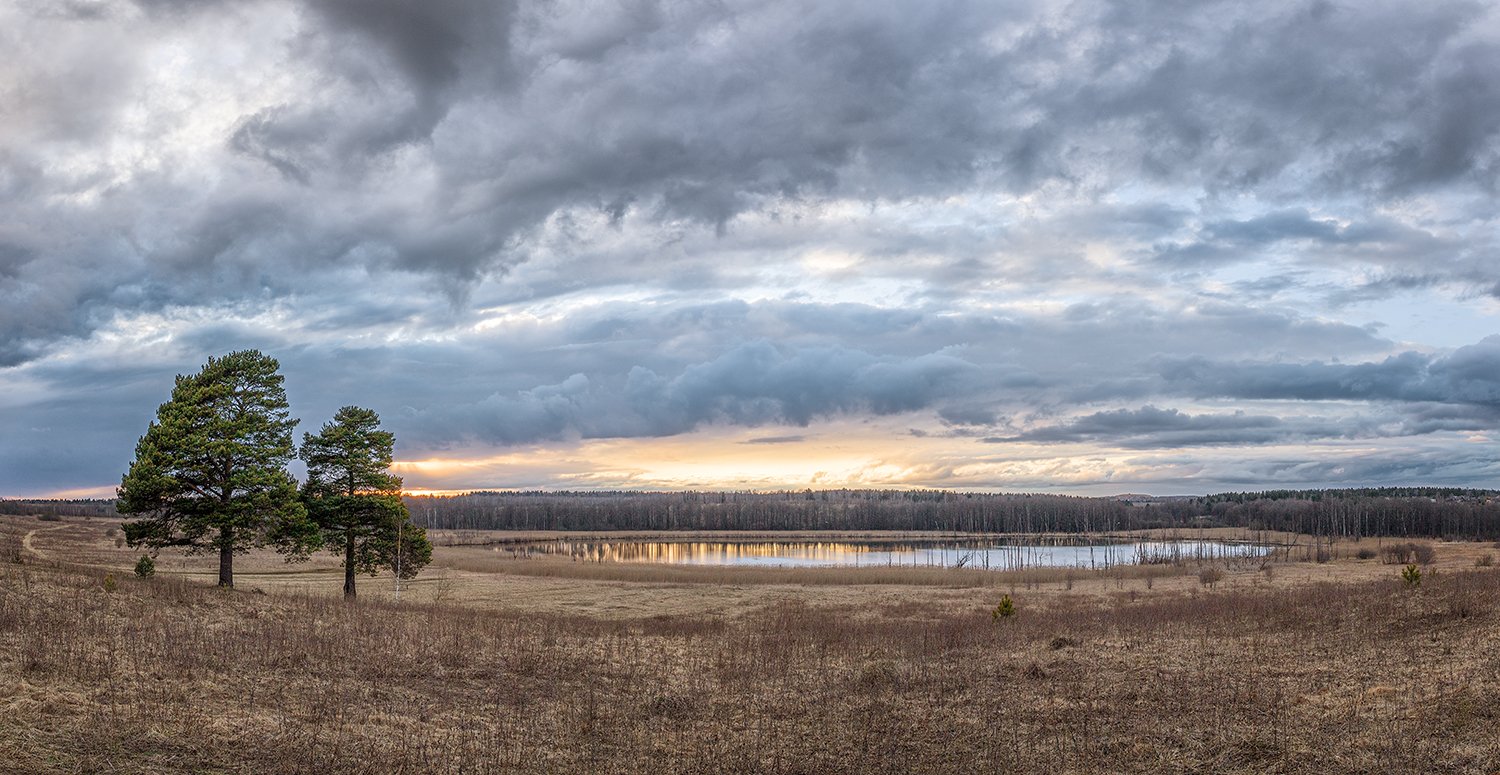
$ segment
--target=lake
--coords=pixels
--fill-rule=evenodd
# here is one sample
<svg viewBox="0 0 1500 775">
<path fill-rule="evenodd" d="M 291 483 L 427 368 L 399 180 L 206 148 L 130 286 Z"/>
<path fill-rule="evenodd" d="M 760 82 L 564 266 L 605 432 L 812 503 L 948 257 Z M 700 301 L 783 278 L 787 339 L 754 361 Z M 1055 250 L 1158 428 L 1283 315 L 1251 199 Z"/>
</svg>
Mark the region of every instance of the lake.
<svg viewBox="0 0 1500 775">
<path fill-rule="evenodd" d="M 1040 567 L 1102 568 L 1118 565 L 1154 564 L 1186 560 L 1260 557 L 1271 553 L 1272 547 L 1260 544 L 1199 540 L 1111 542 L 1053 538 L 1028 542 L 1011 539 L 963 539 L 755 541 L 733 541 L 560 539 L 508 545 L 494 550 L 535 557 L 568 557 L 578 561 L 723 566 L 828 567 L 961 567 L 1000 570 Z"/>
</svg>

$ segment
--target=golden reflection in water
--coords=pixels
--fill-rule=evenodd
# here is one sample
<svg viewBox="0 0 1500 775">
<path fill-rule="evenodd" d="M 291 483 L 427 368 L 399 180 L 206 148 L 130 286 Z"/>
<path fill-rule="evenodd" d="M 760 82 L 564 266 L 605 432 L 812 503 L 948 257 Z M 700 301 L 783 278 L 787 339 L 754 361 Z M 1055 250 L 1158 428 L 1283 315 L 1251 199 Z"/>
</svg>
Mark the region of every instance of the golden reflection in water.
<svg viewBox="0 0 1500 775">
<path fill-rule="evenodd" d="M 835 541 L 722 541 L 556 540 L 506 547 L 506 551 L 528 555 L 567 556 L 576 561 L 692 565 L 738 565 L 964 567 L 1000 570 L 1043 566 L 1062 567 L 1098 567 L 1188 559 L 1210 559 L 1266 553 L 1269 547 L 1208 541 L 1150 541 L 1100 544 L 1067 537 L 1043 537 L 1022 545 L 980 540 L 959 540 L 929 543 L 901 541 L 863 542 Z"/>
<path fill-rule="evenodd" d="M 868 545 L 831 542 L 755 543 L 705 542 L 638 542 L 569 544 L 561 541 L 563 551 L 585 560 L 599 562 L 635 562 L 681 564 L 746 564 L 745 561 L 758 559 L 773 560 L 794 559 L 832 565 L 857 565 L 860 557 L 872 553 L 876 548 Z"/>
</svg>

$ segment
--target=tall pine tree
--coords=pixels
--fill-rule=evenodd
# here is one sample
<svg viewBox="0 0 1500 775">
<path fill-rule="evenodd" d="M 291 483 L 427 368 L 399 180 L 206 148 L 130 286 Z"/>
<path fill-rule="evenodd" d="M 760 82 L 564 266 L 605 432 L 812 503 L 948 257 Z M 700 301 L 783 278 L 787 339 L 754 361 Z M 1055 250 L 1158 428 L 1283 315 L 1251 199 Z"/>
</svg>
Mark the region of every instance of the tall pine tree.
<svg viewBox="0 0 1500 775">
<path fill-rule="evenodd" d="M 118 490 L 118 511 L 140 517 L 123 525 L 130 546 L 181 547 L 191 554 L 218 552 L 220 586 L 233 587 L 233 556 L 270 542 L 272 535 L 308 535 L 306 513 L 297 496 L 296 482 L 284 468 L 293 455 L 292 430 L 298 422 L 290 417 L 277 361 L 253 349 L 211 358 L 197 375 L 178 376 L 169 401 L 160 406 L 156 417 L 136 446 L 136 455 Z M 295 554 L 298 548 L 289 544 L 282 547 Z"/>
<path fill-rule="evenodd" d="M 410 524 L 408 511 L 400 496 L 401 479 L 388 471 L 393 459 L 394 435 L 379 429 L 379 416 L 372 410 L 347 405 L 316 435 L 304 434 L 300 456 L 307 463 L 308 479 L 303 489 L 303 498 L 310 515 L 321 531 L 321 539 L 331 552 L 343 554 L 345 571 L 344 596 L 349 599 L 356 597 L 356 573 L 375 574 L 381 567 L 393 567 L 403 579 L 412 577 L 430 560 L 431 548 L 423 529 Z"/>
</svg>

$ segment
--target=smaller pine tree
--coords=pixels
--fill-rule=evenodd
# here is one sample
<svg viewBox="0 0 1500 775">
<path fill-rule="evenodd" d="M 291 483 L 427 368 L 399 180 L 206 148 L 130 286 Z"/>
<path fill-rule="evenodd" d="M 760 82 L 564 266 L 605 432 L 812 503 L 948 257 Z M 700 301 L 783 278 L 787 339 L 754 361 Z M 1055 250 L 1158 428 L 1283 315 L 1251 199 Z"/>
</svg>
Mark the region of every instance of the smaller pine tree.
<svg viewBox="0 0 1500 775">
<path fill-rule="evenodd" d="M 134 567 L 134 572 L 137 577 L 143 579 L 152 577 L 155 572 L 155 567 L 154 560 L 148 555 L 142 555 Z"/>
<path fill-rule="evenodd" d="M 1415 564 L 1408 564 L 1403 569 L 1401 575 L 1403 580 L 1408 588 L 1415 588 L 1419 587 L 1422 579 L 1422 573 L 1419 567 Z"/>
<path fill-rule="evenodd" d="M 1001 598 L 998 605 L 992 612 L 992 619 L 996 621 L 1012 617 L 1016 612 L 1015 606 L 1013 601 L 1009 594 L 1004 594 Z"/>
</svg>

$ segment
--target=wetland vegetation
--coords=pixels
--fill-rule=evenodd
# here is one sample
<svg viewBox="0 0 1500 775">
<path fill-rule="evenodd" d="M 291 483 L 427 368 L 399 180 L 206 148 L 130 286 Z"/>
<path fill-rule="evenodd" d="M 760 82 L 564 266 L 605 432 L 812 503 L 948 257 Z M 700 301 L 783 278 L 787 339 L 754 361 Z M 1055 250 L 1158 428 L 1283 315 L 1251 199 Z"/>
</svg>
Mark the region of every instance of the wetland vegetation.
<svg viewBox="0 0 1500 775">
<path fill-rule="evenodd" d="M 1500 573 L 1482 563 L 1492 543 L 1368 539 L 1327 542 L 1281 534 L 1275 540 L 1307 550 L 1250 562 L 1210 560 L 1101 569 L 797 568 L 675 566 L 509 558 L 465 533 L 433 531 L 433 564 L 394 601 L 388 575 L 362 587 L 357 604 L 341 602 L 342 566 L 329 554 L 290 567 L 265 549 L 242 557 L 235 590 L 216 589 L 214 559 L 162 554 L 150 580 L 130 575 L 136 553 L 118 545 L 118 521 L 69 517 L 0 517 L 0 700 L 7 712 L 0 739 L 14 769 L 26 772 L 637 772 L 1055 771 L 1240 772 L 1490 771 L 1500 762 Z M 1396 561 L 1425 560 L 1421 586 L 1403 584 Z M 992 615 L 1008 594 L 1014 615 Z"/>
</svg>

